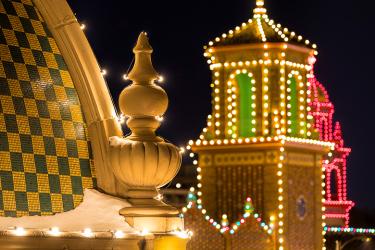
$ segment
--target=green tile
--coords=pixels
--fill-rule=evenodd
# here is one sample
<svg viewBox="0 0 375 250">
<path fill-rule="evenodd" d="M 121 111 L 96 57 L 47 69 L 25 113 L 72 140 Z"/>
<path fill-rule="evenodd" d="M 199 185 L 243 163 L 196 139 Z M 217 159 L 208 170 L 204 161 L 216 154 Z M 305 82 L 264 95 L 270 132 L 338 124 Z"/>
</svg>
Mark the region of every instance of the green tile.
<svg viewBox="0 0 375 250">
<path fill-rule="evenodd" d="M 6 77 L 6 78 L 10 79 L 14 79 L 17 80 L 18 78 L 16 70 L 14 64 L 12 62 L 2 61 L 3 67 L 5 71 Z"/>
<path fill-rule="evenodd" d="M 51 52 L 52 52 L 52 47 L 51 49 L 50 43 L 47 37 L 38 35 L 37 37 L 42 49 L 42 51 Z"/>
<path fill-rule="evenodd" d="M 10 152 L 10 159 L 11 161 L 12 171 L 21 172 L 23 172 L 24 171 L 23 160 L 22 154 L 17 152 Z"/>
<path fill-rule="evenodd" d="M 24 98 L 28 98 L 33 99 L 35 98 L 34 95 L 31 85 L 32 84 L 28 81 L 19 81 L 21 90 L 23 94 Z"/>
<path fill-rule="evenodd" d="M 44 135 L 43 139 L 45 148 L 46 155 L 49 155 L 56 156 L 56 146 L 54 140 L 54 138 L 50 137 L 45 137 Z"/>
<path fill-rule="evenodd" d="M 63 82 L 61 77 L 60 70 L 51 68 L 48 69 L 52 79 L 54 85 L 63 86 Z"/>
<path fill-rule="evenodd" d="M 18 43 L 19 46 L 25 48 L 30 48 L 30 45 L 26 35 L 24 32 L 16 31 L 15 32 L 15 33 Z"/>
<path fill-rule="evenodd" d="M 22 17 L 19 17 L 20 20 L 23 28 L 26 33 L 36 34 L 35 33 L 35 31 L 30 20 L 26 18 Z"/>
<path fill-rule="evenodd" d="M 60 111 L 60 115 L 62 119 L 63 120 L 72 121 L 72 117 L 69 106 L 67 104 L 63 103 L 62 102 L 59 106 Z"/>
<path fill-rule="evenodd" d="M 9 14 L 13 15 L 17 15 L 17 13 L 11 1 L 2 1 L 2 3 L 6 13 Z"/>
<path fill-rule="evenodd" d="M 62 194 L 62 198 L 64 211 L 68 211 L 74 209 L 74 203 L 72 195 Z"/>
<path fill-rule="evenodd" d="M 26 116 L 27 114 L 25 105 L 24 100 L 24 98 L 18 97 L 13 96 L 12 99 L 13 99 L 13 103 L 15 111 L 16 114 L 18 115 L 22 115 Z"/>
<path fill-rule="evenodd" d="M 48 172 L 47 167 L 46 156 L 44 155 L 34 155 L 35 166 L 36 168 L 36 173 L 40 173 L 47 174 Z"/>
<path fill-rule="evenodd" d="M 70 171 L 69 162 L 67 157 L 57 157 L 59 173 L 61 175 L 70 175 Z"/>
<path fill-rule="evenodd" d="M 41 118 L 50 118 L 50 116 L 48 106 L 46 101 L 42 100 L 36 100 L 36 104 L 38 111 L 38 113 Z"/>
<path fill-rule="evenodd" d="M 19 133 L 16 117 L 16 115 L 10 114 L 4 114 L 4 118 L 7 132 L 14 133 Z"/>
<path fill-rule="evenodd" d="M 52 34 L 49 29 L 46 23 L 44 22 L 42 22 L 42 25 L 46 34 L 48 37 L 52 37 Z"/>
<path fill-rule="evenodd" d="M 66 87 L 65 86 L 65 91 L 70 102 L 70 103 L 75 105 L 79 105 L 79 100 L 76 90 L 74 88 Z"/>
<path fill-rule="evenodd" d="M 4 211 L 5 218 L 6 217 L 16 217 L 17 213 L 16 215 L 16 211 Z"/>
<path fill-rule="evenodd" d="M 44 93 L 47 101 L 56 101 L 56 95 L 54 89 L 55 81 L 54 84 L 47 84 L 44 89 Z"/>
<path fill-rule="evenodd" d="M 11 94 L 9 87 L 8 81 L 4 78 L 0 77 L 0 95 L 5 95 L 10 96 Z"/>
<path fill-rule="evenodd" d="M 19 211 L 28 211 L 28 203 L 27 196 L 26 192 L 21 192 L 17 191 L 15 192 L 16 204 L 16 210 Z"/>
<path fill-rule="evenodd" d="M 12 28 L 11 24 L 7 15 L 3 13 L 0 13 L 0 22 L 1 28 L 8 29 L 12 29 Z M 5 45 L 5 42 L 4 43 Z"/>
<path fill-rule="evenodd" d="M 52 210 L 51 197 L 49 193 L 40 193 L 39 196 L 41 212 L 52 212 Z"/>
<path fill-rule="evenodd" d="M 63 55 L 58 54 L 54 54 L 56 60 L 58 65 L 58 68 L 61 70 L 68 70 L 64 60 L 62 56 Z"/>
<path fill-rule="evenodd" d="M 43 51 L 35 50 L 33 48 L 32 53 L 37 66 L 46 67 L 47 67 L 47 63 L 46 63 L 44 55 L 42 52 Z"/>
<path fill-rule="evenodd" d="M 9 45 L 8 47 L 11 54 L 12 60 L 17 63 L 24 63 L 24 61 L 21 51 L 20 47 L 16 46 Z"/>
<path fill-rule="evenodd" d="M 82 195 L 83 193 L 82 177 L 78 176 L 72 176 L 71 179 L 72 189 L 72 193 L 76 195 Z"/>
<path fill-rule="evenodd" d="M 1 171 L 0 169 L 0 178 L 2 185 L 2 190 L 11 191 L 15 190 L 14 189 L 13 181 L 13 177 L 12 172 L 8 171 Z"/>
<path fill-rule="evenodd" d="M 4 35 L 2 29 L 0 29 L 0 44 L 6 44 L 6 40 Z M 0 18 L 1 20 L 1 16 L 0 14 Z M 0 19 L 0 23 L 1 25 L 1 21 Z"/>
<path fill-rule="evenodd" d="M 35 117 L 28 117 L 30 130 L 31 135 L 42 136 L 42 130 L 40 122 L 40 119 Z"/>
<path fill-rule="evenodd" d="M 61 120 L 51 120 L 52 122 L 52 127 L 54 136 L 58 138 L 63 138 L 65 137 L 64 133 L 63 124 Z"/>
<path fill-rule="evenodd" d="M 7 134 L 6 132 L 0 132 L 0 151 L 4 151 L 8 152 L 9 150 L 9 146 Z"/>
<path fill-rule="evenodd" d="M 50 191 L 52 193 L 61 193 L 61 189 L 60 180 L 58 175 L 54 175 L 50 174 L 48 175 Z"/>
<path fill-rule="evenodd" d="M 0 189 L 0 210 L 4 210 L 4 206 L 3 197 L 2 191 Z"/>
<path fill-rule="evenodd" d="M 20 134 L 21 148 L 23 153 L 28 153 L 32 154 L 33 152 L 33 145 L 31 135 Z"/>
<path fill-rule="evenodd" d="M 33 173 L 25 173 L 25 177 L 26 189 L 27 192 L 38 192 L 38 187 L 37 174 Z"/>
<path fill-rule="evenodd" d="M 66 142 L 68 157 L 78 158 L 78 151 L 77 144 L 76 140 L 73 140 L 67 139 Z"/>
<path fill-rule="evenodd" d="M 33 65 L 26 65 L 27 70 L 28 72 L 29 78 L 30 80 L 35 82 L 40 80 L 39 71 L 38 73 L 37 66 Z"/>
<path fill-rule="evenodd" d="M 29 18 L 35 20 L 39 20 L 39 18 L 37 14 L 36 9 L 32 6 L 25 4 L 24 3 L 24 7 L 27 13 Z"/>
<path fill-rule="evenodd" d="M 86 177 L 92 177 L 91 171 L 90 160 L 88 159 L 79 159 L 81 172 L 81 176 Z"/>
</svg>

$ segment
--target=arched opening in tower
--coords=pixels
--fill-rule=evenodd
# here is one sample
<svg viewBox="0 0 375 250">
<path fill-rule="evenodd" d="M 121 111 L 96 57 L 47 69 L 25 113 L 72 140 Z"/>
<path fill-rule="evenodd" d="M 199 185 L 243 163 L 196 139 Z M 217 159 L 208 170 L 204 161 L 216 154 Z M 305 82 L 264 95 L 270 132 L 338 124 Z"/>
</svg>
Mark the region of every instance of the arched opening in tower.
<svg viewBox="0 0 375 250">
<path fill-rule="evenodd" d="M 253 79 L 248 74 L 242 73 L 236 75 L 235 79 L 236 79 L 239 90 L 239 122 L 238 120 L 239 128 L 239 133 L 240 137 L 248 137 L 255 136 L 253 120 L 254 120 L 254 109 L 252 103 L 252 96 L 256 93 L 254 93 L 252 85 Z"/>
</svg>

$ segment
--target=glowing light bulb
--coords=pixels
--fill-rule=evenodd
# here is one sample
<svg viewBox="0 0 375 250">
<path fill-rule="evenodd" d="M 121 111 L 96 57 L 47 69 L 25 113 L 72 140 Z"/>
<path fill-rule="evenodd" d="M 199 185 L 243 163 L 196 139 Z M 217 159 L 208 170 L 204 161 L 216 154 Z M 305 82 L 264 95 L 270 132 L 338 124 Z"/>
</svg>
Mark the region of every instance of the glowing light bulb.
<svg viewBox="0 0 375 250">
<path fill-rule="evenodd" d="M 89 228 L 85 228 L 82 233 L 83 236 L 88 237 L 92 237 L 93 233 L 91 229 Z"/>
</svg>

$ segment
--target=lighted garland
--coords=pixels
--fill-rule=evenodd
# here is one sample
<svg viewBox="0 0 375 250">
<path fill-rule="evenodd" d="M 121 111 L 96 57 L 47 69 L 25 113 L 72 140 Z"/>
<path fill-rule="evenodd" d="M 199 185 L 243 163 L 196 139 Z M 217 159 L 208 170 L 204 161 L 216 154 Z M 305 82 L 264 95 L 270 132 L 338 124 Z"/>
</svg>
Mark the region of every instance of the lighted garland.
<svg viewBox="0 0 375 250">
<path fill-rule="evenodd" d="M 274 224 L 272 222 L 268 225 L 260 216 L 258 213 L 253 213 L 254 210 L 246 211 L 246 207 L 251 199 L 250 197 L 246 199 L 245 207 L 245 211 L 243 215 L 235 222 L 230 225 L 225 214 L 221 217 L 223 218 L 221 222 L 216 221 L 208 215 L 206 211 L 201 204 L 197 204 L 197 199 L 194 193 L 195 189 L 191 187 L 188 197 L 188 202 L 187 206 L 182 208 L 182 212 L 185 213 L 195 205 L 197 209 L 201 210 L 202 215 L 204 215 L 205 220 L 209 222 L 213 227 L 223 234 L 226 233 L 233 234 L 252 217 L 256 220 L 261 229 L 269 234 L 272 234 L 274 228 Z"/>
<path fill-rule="evenodd" d="M 337 233 L 341 233 L 358 234 L 366 234 L 375 235 L 375 229 L 373 228 L 362 228 L 344 227 L 327 227 L 328 226 L 324 227 L 324 229 L 325 232 Z"/>
<path fill-rule="evenodd" d="M 185 213 L 195 205 L 197 209 L 199 209 L 204 216 L 205 220 L 209 222 L 213 227 L 223 234 L 228 232 L 233 235 L 248 219 L 252 217 L 256 220 L 260 227 L 264 231 L 269 234 L 272 234 L 274 227 L 273 220 L 275 219 L 271 217 L 271 223 L 267 224 L 260 216 L 258 213 L 253 213 L 254 208 L 251 202 L 251 198 L 249 197 L 246 199 L 244 207 L 244 214 L 235 222 L 230 225 L 228 223 L 219 222 L 216 221 L 208 215 L 206 209 L 203 208 L 201 199 L 202 193 L 200 190 L 202 186 L 200 182 L 201 178 L 200 171 L 201 173 L 201 169 L 198 165 L 198 161 L 195 157 L 194 153 L 190 151 L 191 149 L 191 140 L 186 148 L 189 154 L 189 157 L 193 159 L 193 165 L 197 166 L 197 171 L 198 173 L 197 178 L 199 182 L 197 186 L 198 191 L 196 192 L 197 196 L 195 194 L 196 189 L 193 187 L 191 187 L 187 197 L 188 202 L 187 206 L 182 208 L 182 212 Z M 226 214 L 223 214 L 223 218 L 225 222 L 226 218 Z M 183 217 L 183 214 L 180 215 Z"/>
</svg>

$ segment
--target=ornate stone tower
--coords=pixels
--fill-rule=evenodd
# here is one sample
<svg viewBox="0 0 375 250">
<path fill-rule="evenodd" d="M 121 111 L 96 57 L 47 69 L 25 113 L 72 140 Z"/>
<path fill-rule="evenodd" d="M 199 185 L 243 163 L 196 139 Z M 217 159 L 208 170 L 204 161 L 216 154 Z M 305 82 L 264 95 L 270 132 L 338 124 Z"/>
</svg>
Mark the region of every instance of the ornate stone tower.
<svg viewBox="0 0 375 250">
<path fill-rule="evenodd" d="M 221 232 L 235 234 L 237 227 L 232 225 L 244 212 L 244 205 L 247 197 L 251 197 L 257 215 L 262 218 L 274 234 L 274 249 L 322 249 L 323 245 L 322 225 L 324 224 L 323 156 L 328 153 L 332 143 L 320 141 L 318 135 L 313 126 L 313 118 L 310 114 L 310 93 L 309 82 L 311 66 L 308 59 L 317 54 L 316 45 L 271 20 L 268 16 L 262 0 L 257 0 L 253 18 L 211 42 L 205 48 L 205 53 L 212 72 L 212 114 L 208 116 L 207 126 L 203 131 L 198 140 L 190 142 L 190 147 L 200 158 L 195 162 L 198 166 L 198 179 L 197 204 L 208 219 L 219 222 L 217 227 Z M 231 248 L 227 238 L 227 249 Z M 226 221 L 220 224 L 222 217 Z"/>
<path fill-rule="evenodd" d="M 347 166 L 347 158 L 351 151 L 351 149 L 344 146 L 344 141 L 342 135 L 341 127 L 339 122 L 337 122 L 333 125 L 334 106 L 330 100 L 327 92 L 323 85 L 313 76 L 310 81 L 311 97 L 311 110 L 310 114 L 314 117 L 314 126 L 319 133 L 320 140 L 335 142 L 335 149 L 330 153 L 324 166 L 326 177 L 326 198 L 325 205 L 326 209 L 325 213 L 327 226 L 343 226 L 348 227 L 349 223 L 349 212 L 355 203 L 347 198 L 346 170 Z M 311 62 L 315 62 L 313 58 Z"/>
</svg>

